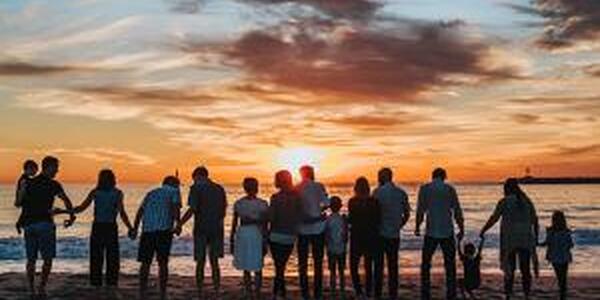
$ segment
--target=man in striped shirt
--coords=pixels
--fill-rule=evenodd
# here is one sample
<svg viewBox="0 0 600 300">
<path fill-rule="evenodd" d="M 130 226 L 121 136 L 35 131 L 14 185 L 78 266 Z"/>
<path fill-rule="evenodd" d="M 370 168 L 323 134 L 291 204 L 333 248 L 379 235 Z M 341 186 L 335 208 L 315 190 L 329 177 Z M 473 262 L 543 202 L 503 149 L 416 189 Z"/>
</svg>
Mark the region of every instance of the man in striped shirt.
<svg viewBox="0 0 600 300">
<path fill-rule="evenodd" d="M 161 299 L 165 299 L 168 276 L 168 262 L 172 241 L 174 224 L 178 223 L 180 218 L 181 200 L 180 192 L 179 188 L 180 184 L 179 179 L 173 176 L 168 176 L 163 181 L 162 186 L 154 189 L 146 195 L 137 213 L 133 232 L 129 235 L 135 239 L 141 221 L 142 223 L 142 233 L 138 250 L 138 260 L 141 264 L 140 271 L 140 299 L 145 299 L 150 268 L 155 253 L 159 267 L 160 289 Z"/>
</svg>

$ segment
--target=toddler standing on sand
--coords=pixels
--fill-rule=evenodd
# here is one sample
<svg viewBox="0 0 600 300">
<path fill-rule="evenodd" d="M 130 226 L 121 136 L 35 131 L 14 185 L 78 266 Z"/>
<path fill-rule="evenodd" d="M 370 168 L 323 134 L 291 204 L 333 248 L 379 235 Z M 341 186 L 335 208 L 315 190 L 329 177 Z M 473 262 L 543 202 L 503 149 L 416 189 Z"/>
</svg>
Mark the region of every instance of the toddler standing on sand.
<svg viewBox="0 0 600 300">
<path fill-rule="evenodd" d="M 345 298 L 345 275 L 344 273 L 346 261 L 346 246 L 348 239 L 347 224 L 345 215 L 340 215 L 340 210 L 342 206 L 342 202 L 340 198 L 335 196 L 330 199 L 330 208 L 332 212 L 328 217 L 326 221 L 326 231 L 325 231 L 327 251 L 328 261 L 328 265 L 330 273 L 330 286 L 332 294 L 336 294 L 336 272 L 339 272 L 339 281 L 341 294 L 341 298 Z"/>
<path fill-rule="evenodd" d="M 463 264 L 463 270 L 464 276 L 460 284 L 460 289 L 464 299 L 467 299 L 466 294 L 468 294 L 471 299 L 477 299 L 473 293 L 473 292 L 480 287 L 481 281 L 480 264 L 482 257 L 482 251 L 484 243 L 484 239 L 482 237 L 476 250 L 474 243 L 469 242 L 464 245 L 464 252 L 459 245 L 458 247 L 459 257 Z"/>
<path fill-rule="evenodd" d="M 567 225 L 566 218 L 562 211 L 555 211 L 552 216 L 552 225 L 547 228 L 546 240 L 539 246 L 547 246 L 547 251 L 546 258 L 552 265 L 557 278 L 560 291 L 560 300 L 566 299 L 567 295 L 567 285 L 568 269 L 569 265 L 572 261 L 572 257 L 571 250 L 574 246 L 570 230 Z"/>
</svg>

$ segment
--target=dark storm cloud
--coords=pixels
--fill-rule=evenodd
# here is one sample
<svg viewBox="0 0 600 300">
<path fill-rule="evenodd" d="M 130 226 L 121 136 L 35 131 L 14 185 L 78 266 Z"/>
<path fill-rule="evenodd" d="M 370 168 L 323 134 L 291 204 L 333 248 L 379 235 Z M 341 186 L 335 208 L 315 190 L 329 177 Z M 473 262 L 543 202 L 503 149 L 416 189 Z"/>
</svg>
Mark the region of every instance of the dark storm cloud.
<svg viewBox="0 0 600 300">
<path fill-rule="evenodd" d="M 268 84 L 300 91 L 307 91 L 317 95 L 339 99 L 373 101 L 409 101 L 436 88 L 458 84 L 456 78 L 467 77 L 477 80 L 499 80 L 519 78 L 517 69 L 497 63 L 487 64 L 491 59 L 491 47 L 483 42 L 466 38 L 461 30 L 462 22 L 443 22 L 431 23 L 415 22 L 392 28 L 380 28 L 342 25 L 332 22 L 310 19 L 297 22 L 248 32 L 222 50 L 227 63 L 234 65 L 246 73 L 249 82 Z"/>
</svg>

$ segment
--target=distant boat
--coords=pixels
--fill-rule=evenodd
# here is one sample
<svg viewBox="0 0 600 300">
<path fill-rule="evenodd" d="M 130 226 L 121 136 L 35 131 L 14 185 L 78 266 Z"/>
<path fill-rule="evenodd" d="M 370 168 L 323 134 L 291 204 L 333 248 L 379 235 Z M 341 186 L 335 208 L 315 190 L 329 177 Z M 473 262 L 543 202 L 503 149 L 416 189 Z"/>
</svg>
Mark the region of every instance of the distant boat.
<svg viewBox="0 0 600 300">
<path fill-rule="evenodd" d="M 519 183 L 524 184 L 600 184 L 600 177 L 540 177 L 526 176 L 524 177 L 518 178 Z"/>
</svg>

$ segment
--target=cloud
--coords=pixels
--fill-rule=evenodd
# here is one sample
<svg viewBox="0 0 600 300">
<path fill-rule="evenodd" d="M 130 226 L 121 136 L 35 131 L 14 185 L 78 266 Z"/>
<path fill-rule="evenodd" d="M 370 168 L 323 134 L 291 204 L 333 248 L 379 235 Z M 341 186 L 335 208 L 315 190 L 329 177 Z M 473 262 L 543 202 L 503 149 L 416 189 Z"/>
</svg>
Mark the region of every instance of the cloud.
<svg viewBox="0 0 600 300">
<path fill-rule="evenodd" d="M 61 65 L 49 65 L 28 63 L 24 62 L 12 61 L 4 61 L 0 63 L 0 76 L 21 76 L 44 75 L 60 74 L 73 72 L 80 71 L 89 71 L 92 69 L 86 68 L 73 66 Z"/>
<path fill-rule="evenodd" d="M 130 151 L 107 148 L 93 148 L 71 149 L 60 148 L 54 149 L 45 152 L 61 155 L 71 155 L 100 162 L 124 163 L 143 166 L 152 165 L 156 163 L 155 159 L 149 156 Z"/>
<path fill-rule="evenodd" d="M 392 28 L 379 28 L 371 26 L 353 26 L 342 23 L 313 18 L 248 32 L 222 50 L 225 62 L 242 70 L 247 76 L 247 82 L 304 92 L 334 101 L 346 102 L 359 101 L 410 101 L 436 89 L 473 82 L 514 79 L 519 78 L 519 68 L 504 61 L 498 61 L 497 51 L 483 42 L 467 37 L 461 30 L 462 22 L 443 22 L 431 23 L 417 22 L 405 23 Z M 194 42 L 189 40 L 189 46 L 185 47 L 188 52 L 194 50 Z M 205 52 L 207 48 L 197 47 L 199 53 Z"/>
<path fill-rule="evenodd" d="M 199 12 L 202 5 L 204 1 L 202 0 L 164 0 L 170 5 L 170 9 L 172 12 L 188 14 L 194 14 Z"/>
<path fill-rule="evenodd" d="M 518 114 L 513 114 L 511 117 L 516 123 L 524 125 L 533 124 L 538 122 L 540 118 L 541 117 L 536 115 L 525 113 L 516 113 Z"/>
<path fill-rule="evenodd" d="M 558 154 L 562 156 L 572 156 L 589 155 L 600 154 L 600 144 L 589 144 L 591 145 L 577 146 L 566 146 L 560 147 L 556 154 Z"/>
<path fill-rule="evenodd" d="M 593 77 L 600 77 L 600 64 L 591 64 L 593 65 L 586 66 L 584 69 L 584 73 L 585 73 Z"/>
<path fill-rule="evenodd" d="M 533 6 L 511 5 L 512 8 L 519 12 L 539 16 L 543 18 L 544 34 L 537 40 L 536 44 L 541 47 L 547 49 L 552 50 L 576 48 L 584 48 L 588 49 L 596 46 L 600 37 L 600 1 L 590 0 L 532 0 Z"/>
<path fill-rule="evenodd" d="M 325 14 L 335 18 L 362 19 L 371 17 L 383 4 L 379 2 L 370 0 L 330 0 L 326 1 L 320 0 L 240 0 L 240 1 L 251 4 L 277 5 L 286 4 L 294 4 L 308 6 L 313 8 Z"/>
</svg>

